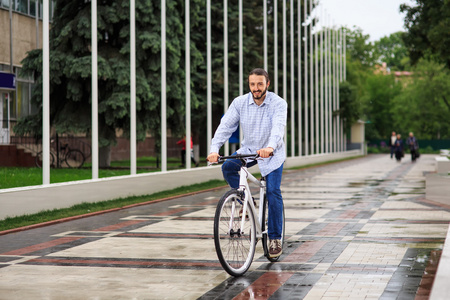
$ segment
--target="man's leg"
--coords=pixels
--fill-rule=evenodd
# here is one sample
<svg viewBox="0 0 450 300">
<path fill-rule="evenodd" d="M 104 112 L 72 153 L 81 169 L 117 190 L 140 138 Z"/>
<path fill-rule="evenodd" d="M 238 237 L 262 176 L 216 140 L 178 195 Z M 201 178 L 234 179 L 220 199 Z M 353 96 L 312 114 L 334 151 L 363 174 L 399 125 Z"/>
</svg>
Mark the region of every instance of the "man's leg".
<svg viewBox="0 0 450 300">
<path fill-rule="evenodd" d="M 269 213 L 268 224 L 268 231 L 269 239 L 281 239 L 283 223 L 282 221 L 283 205 L 283 201 L 280 188 L 282 176 L 283 166 L 282 164 L 279 168 L 273 171 L 269 174 L 266 177 L 267 190 L 266 191 L 268 202 Z"/>
<path fill-rule="evenodd" d="M 185 156 L 186 152 L 187 151 L 183 150 L 181 152 L 181 162 L 182 166 L 185 166 Z"/>
<path fill-rule="evenodd" d="M 268 219 L 268 234 L 270 242 L 269 249 L 269 257 L 275 258 L 280 256 L 282 253 L 282 245 L 281 241 L 283 226 L 283 201 L 280 188 L 282 175 L 283 165 L 266 176 L 267 189 L 266 194 L 267 194 L 269 214 Z"/>
<path fill-rule="evenodd" d="M 231 188 L 233 188 L 237 189 L 239 186 L 239 181 L 240 177 L 239 172 L 242 165 L 242 164 L 241 160 L 237 159 L 229 159 L 225 161 L 225 162 L 222 166 L 222 170 L 224 178 Z M 247 164 L 247 168 L 253 166 L 258 162 L 254 161 L 252 161 Z M 237 153 L 236 152 L 231 155 L 237 155 Z"/>
</svg>

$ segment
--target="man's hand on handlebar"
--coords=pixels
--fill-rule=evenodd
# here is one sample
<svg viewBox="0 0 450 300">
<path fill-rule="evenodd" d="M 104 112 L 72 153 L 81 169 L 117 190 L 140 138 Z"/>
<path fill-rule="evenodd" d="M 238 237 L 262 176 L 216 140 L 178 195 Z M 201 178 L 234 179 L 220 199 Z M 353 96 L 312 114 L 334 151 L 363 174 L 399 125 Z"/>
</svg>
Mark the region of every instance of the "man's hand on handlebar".
<svg viewBox="0 0 450 300">
<path fill-rule="evenodd" d="M 257 150 L 257 155 L 258 153 L 261 158 L 268 158 L 268 157 L 273 155 L 274 149 L 270 147 L 266 147 L 268 148 L 263 148 L 259 150 Z"/>
<path fill-rule="evenodd" d="M 214 152 L 210 153 L 207 157 L 207 161 L 212 164 L 212 163 L 216 163 L 218 162 L 219 154 Z"/>
</svg>

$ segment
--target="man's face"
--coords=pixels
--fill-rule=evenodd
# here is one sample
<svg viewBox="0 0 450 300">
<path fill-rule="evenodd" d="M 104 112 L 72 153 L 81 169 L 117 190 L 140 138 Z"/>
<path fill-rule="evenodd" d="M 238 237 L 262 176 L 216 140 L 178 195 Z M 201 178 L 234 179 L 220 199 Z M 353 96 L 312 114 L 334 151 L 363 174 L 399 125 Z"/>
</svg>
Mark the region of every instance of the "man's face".
<svg viewBox="0 0 450 300">
<path fill-rule="evenodd" d="M 262 99 L 265 95 L 269 86 L 270 82 L 266 82 L 266 77 L 262 75 L 257 75 L 253 74 L 249 76 L 249 87 L 254 99 L 254 100 L 258 100 Z"/>
</svg>

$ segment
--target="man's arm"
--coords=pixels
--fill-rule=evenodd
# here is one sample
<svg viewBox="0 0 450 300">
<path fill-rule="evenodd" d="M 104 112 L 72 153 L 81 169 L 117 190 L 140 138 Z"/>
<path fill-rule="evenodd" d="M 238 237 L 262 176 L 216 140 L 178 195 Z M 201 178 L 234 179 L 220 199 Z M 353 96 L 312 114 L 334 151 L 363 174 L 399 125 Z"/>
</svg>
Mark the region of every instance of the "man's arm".
<svg viewBox="0 0 450 300">
<path fill-rule="evenodd" d="M 272 128 L 270 134 L 269 141 L 267 147 L 274 149 L 278 148 L 284 140 L 285 128 L 287 121 L 287 102 L 280 98 L 281 102 L 280 100 L 276 105 L 277 105 L 276 111 L 273 116 L 272 123 Z"/>
<path fill-rule="evenodd" d="M 222 118 L 220 123 L 217 129 L 211 142 L 210 154 L 215 154 L 211 158 L 209 154 L 207 160 L 211 162 L 216 162 L 217 160 L 219 150 L 222 146 L 238 128 L 240 117 L 238 107 L 236 107 L 236 98 L 231 104 L 229 108 L 225 114 Z M 208 158 L 214 159 L 212 158 L 216 157 L 216 161 L 212 161 Z"/>
</svg>

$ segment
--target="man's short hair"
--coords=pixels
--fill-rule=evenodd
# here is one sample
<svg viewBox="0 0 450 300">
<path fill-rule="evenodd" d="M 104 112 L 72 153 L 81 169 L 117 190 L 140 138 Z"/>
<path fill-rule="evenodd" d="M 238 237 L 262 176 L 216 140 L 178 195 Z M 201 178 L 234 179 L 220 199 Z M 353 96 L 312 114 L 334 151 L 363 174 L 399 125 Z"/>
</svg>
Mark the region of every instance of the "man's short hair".
<svg viewBox="0 0 450 300">
<path fill-rule="evenodd" d="M 256 68 L 252 70 L 249 74 L 249 76 L 252 75 L 265 76 L 266 80 L 266 83 L 270 82 L 269 74 L 263 69 L 261 68 Z"/>
</svg>

